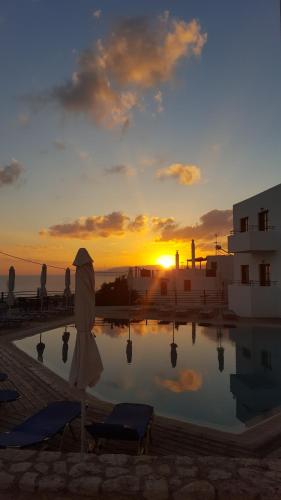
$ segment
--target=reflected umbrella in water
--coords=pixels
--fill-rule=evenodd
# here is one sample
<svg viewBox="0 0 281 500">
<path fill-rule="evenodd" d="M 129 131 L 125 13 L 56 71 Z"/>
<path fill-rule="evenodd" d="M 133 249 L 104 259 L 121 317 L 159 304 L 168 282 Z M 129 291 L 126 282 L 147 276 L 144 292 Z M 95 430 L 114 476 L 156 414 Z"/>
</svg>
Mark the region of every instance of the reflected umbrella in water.
<svg viewBox="0 0 281 500">
<path fill-rule="evenodd" d="M 222 333 L 221 328 L 218 328 L 217 330 L 218 348 L 217 346 L 218 360 L 219 370 L 221 373 L 224 369 L 224 349 L 221 342 L 222 340 Z"/>
<path fill-rule="evenodd" d="M 129 337 L 128 337 L 126 349 L 127 363 L 130 364 L 132 363 L 132 341 L 130 337 L 130 320 L 129 322 Z"/>
<path fill-rule="evenodd" d="M 65 285 L 64 294 L 66 306 L 68 306 L 70 297 L 71 297 L 71 292 L 70 288 L 71 282 L 71 278 L 70 269 L 67 267 L 65 271 Z"/>
<path fill-rule="evenodd" d="M 98 381 L 103 370 L 103 366 L 97 345 L 92 330 L 95 320 L 95 278 L 93 265 L 93 261 L 89 254 L 85 248 L 80 248 L 72 265 L 76 266 L 75 281 L 75 326 L 77 331 L 76 342 L 70 372 L 69 380 L 70 384 L 80 390 L 81 398 L 81 453 L 84 453 L 85 427 L 85 405 L 86 388 L 94 386 Z"/>
<path fill-rule="evenodd" d="M 196 339 L 196 323 L 194 322 L 192 322 L 192 345 L 195 345 Z"/>
<path fill-rule="evenodd" d="M 62 360 L 65 364 L 67 362 L 68 356 L 68 342 L 70 337 L 70 333 L 71 332 L 67 331 L 67 327 L 65 327 L 65 330 L 62 336 L 63 345 L 62 348 Z"/>
<path fill-rule="evenodd" d="M 173 334 L 172 343 L 170 344 L 171 350 L 170 357 L 171 355 L 171 364 L 173 368 L 175 368 L 177 364 L 177 345 L 174 341 L 174 321 L 173 323 Z"/>
<path fill-rule="evenodd" d="M 42 341 L 42 334 L 40 334 L 40 338 L 39 342 L 36 347 L 37 353 L 37 358 L 42 364 L 43 362 L 43 354 L 45 349 L 45 345 Z"/>
</svg>

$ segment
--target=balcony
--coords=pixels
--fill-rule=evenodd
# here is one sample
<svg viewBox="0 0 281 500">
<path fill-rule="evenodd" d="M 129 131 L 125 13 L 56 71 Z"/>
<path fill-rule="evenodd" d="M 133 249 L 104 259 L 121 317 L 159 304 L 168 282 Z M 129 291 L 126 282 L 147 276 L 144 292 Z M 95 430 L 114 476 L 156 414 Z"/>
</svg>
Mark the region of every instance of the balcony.
<svg viewBox="0 0 281 500">
<path fill-rule="evenodd" d="M 265 252 L 269 251 L 273 252 L 278 250 L 280 248 L 281 232 L 275 228 L 276 227 L 271 226 L 265 231 L 258 230 L 258 226 L 250 226 L 248 231 L 243 232 L 233 231 L 228 237 L 228 248 L 229 252 L 237 253 L 250 252 Z"/>
</svg>

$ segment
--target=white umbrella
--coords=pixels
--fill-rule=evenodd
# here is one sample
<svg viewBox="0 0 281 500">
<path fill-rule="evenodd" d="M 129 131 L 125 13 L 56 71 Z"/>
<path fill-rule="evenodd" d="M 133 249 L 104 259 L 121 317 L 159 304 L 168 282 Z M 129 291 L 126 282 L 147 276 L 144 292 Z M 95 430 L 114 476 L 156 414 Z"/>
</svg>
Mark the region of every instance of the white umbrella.
<svg viewBox="0 0 281 500">
<path fill-rule="evenodd" d="M 15 284 L 15 270 L 13 266 L 12 265 L 9 269 L 8 286 L 8 290 L 7 303 L 11 308 L 14 304 L 15 300 L 14 292 Z"/>
<path fill-rule="evenodd" d="M 41 308 L 41 312 L 43 308 L 43 306 L 44 298 L 47 297 L 46 283 L 47 281 L 47 268 L 46 264 L 43 264 L 42 266 L 40 278 L 40 290 Z"/>
<path fill-rule="evenodd" d="M 92 333 L 92 329 L 95 321 L 95 278 L 93 265 L 93 261 L 86 249 L 80 247 L 72 265 L 76 266 L 75 281 L 75 324 L 77 331 L 76 342 L 70 371 L 69 382 L 81 391 L 81 453 L 84 453 L 85 399 L 85 391 L 88 386 L 94 386 L 98 381 L 103 370 L 103 366 L 95 339 Z"/>
<path fill-rule="evenodd" d="M 68 268 L 66 268 L 65 275 L 65 283 L 64 296 L 66 297 L 70 297 L 71 293 L 70 287 L 71 281 L 70 269 Z"/>
</svg>

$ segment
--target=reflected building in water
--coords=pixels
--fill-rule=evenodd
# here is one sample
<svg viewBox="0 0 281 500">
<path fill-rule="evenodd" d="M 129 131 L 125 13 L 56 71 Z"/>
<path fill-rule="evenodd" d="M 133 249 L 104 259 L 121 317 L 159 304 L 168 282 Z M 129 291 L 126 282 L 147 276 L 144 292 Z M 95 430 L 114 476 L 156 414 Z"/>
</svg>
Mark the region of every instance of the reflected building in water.
<svg viewBox="0 0 281 500">
<path fill-rule="evenodd" d="M 236 374 L 230 374 L 230 389 L 236 400 L 236 415 L 239 420 L 247 424 L 247 421 L 261 414 L 272 410 L 281 405 L 281 328 L 254 326 L 252 327 L 239 327 L 230 331 L 230 338 L 236 343 Z"/>
</svg>

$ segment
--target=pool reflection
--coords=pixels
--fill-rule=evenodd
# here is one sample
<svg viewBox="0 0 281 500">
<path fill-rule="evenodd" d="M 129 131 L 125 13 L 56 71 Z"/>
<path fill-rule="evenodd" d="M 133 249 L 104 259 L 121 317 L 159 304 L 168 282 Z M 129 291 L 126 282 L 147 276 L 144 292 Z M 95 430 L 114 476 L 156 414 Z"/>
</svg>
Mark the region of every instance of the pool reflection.
<svg viewBox="0 0 281 500">
<path fill-rule="evenodd" d="M 103 359 L 104 371 L 97 385 L 92 392 L 103 399 L 113 401 L 143 402 L 154 405 L 157 412 L 167 416 L 236 432 L 243 430 L 257 416 L 266 415 L 281 404 L 281 329 L 274 327 L 247 327 L 227 328 L 169 321 L 148 320 L 144 321 L 132 321 L 115 319 L 105 320 L 97 318 L 94 329 L 99 350 Z M 44 343 L 42 335 L 35 335 L 17 342 L 17 346 L 67 380 L 76 337 L 76 330 L 72 325 L 63 329 L 57 329 L 44 333 Z"/>
</svg>

